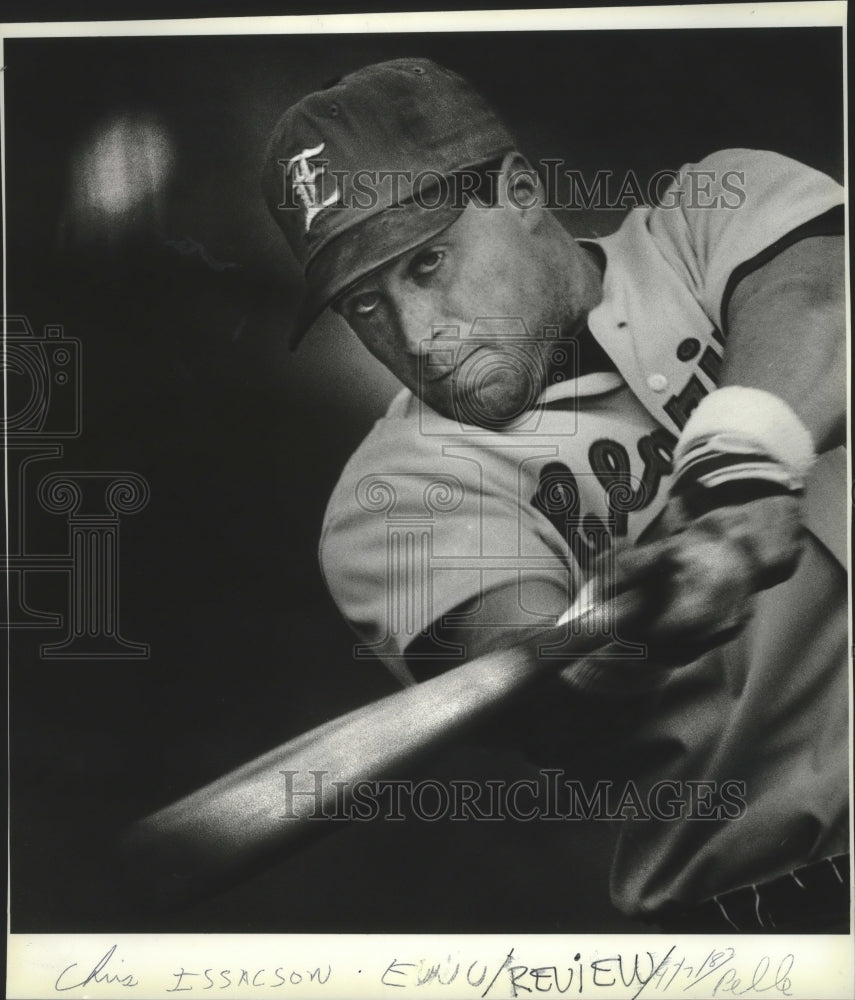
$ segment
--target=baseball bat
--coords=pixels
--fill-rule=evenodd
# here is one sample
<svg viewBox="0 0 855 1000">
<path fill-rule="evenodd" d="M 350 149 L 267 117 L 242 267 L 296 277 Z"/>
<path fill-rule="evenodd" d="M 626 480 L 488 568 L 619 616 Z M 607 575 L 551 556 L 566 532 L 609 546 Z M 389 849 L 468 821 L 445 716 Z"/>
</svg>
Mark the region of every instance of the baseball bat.
<svg viewBox="0 0 855 1000">
<path fill-rule="evenodd" d="M 417 757 L 452 738 L 513 697 L 551 665 L 555 670 L 607 643 L 618 626 L 638 610 L 632 590 L 589 608 L 569 621 L 532 635 L 529 629 L 524 640 L 472 660 L 413 687 L 409 687 L 347 713 L 293 739 L 134 824 L 119 843 L 121 865 L 128 877 L 122 889 L 131 891 L 136 902 L 158 909 L 183 904 L 224 889 L 275 861 L 313 835 L 341 825 L 316 818 L 336 811 L 355 782 L 385 779 Z M 344 796 L 336 789 L 335 782 L 344 782 Z M 312 771 L 323 773 L 320 788 Z M 550 646 L 548 657 L 537 653 Z"/>
</svg>

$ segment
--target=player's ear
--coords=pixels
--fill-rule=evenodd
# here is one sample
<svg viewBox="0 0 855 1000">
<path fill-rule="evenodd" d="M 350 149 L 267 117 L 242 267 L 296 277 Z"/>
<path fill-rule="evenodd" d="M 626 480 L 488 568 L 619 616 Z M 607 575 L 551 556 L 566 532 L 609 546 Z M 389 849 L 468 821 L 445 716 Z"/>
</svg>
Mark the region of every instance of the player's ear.
<svg viewBox="0 0 855 1000">
<path fill-rule="evenodd" d="M 525 211 L 534 210 L 542 211 L 545 206 L 545 192 L 538 173 L 524 156 L 516 150 L 506 154 L 501 164 L 497 196 L 497 204 L 502 207 Z"/>
</svg>

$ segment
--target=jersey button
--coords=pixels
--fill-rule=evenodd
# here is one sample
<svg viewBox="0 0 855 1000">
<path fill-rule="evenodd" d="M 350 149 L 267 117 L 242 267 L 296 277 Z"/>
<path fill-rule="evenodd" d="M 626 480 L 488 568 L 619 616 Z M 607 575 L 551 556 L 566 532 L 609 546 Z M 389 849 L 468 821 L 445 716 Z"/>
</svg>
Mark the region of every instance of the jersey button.
<svg viewBox="0 0 855 1000">
<path fill-rule="evenodd" d="M 685 338 L 679 345 L 677 349 L 677 356 L 679 360 L 685 362 L 691 360 L 697 356 L 700 351 L 700 341 L 695 338 Z"/>
<path fill-rule="evenodd" d="M 657 393 L 664 392 L 668 386 L 668 381 L 665 375 L 659 373 L 650 375 L 647 379 L 647 384 L 650 390 Z"/>
</svg>

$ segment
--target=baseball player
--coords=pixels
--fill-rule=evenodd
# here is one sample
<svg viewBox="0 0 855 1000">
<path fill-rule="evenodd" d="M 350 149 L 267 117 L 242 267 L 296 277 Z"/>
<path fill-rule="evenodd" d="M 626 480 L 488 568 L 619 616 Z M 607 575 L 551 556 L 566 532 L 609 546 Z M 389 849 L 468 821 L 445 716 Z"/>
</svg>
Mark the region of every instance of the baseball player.
<svg viewBox="0 0 855 1000">
<path fill-rule="evenodd" d="M 623 757 L 639 801 L 623 813 L 611 880 L 612 900 L 630 915 L 684 931 L 845 931 L 849 920 L 844 286 L 842 189 L 826 175 L 772 152 L 724 150 L 677 171 L 656 206 L 631 209 L 617 232 L 598 240 L 573 240 L 547 205 L 543 185 L 495 114 L 462 78 L 424 59 L 403 59 L 364 68 L 288 109 L 271 140 L 264 173 L 267 202 L 305 270 L 307 291 L 292 337 L 295 344 L 327 307 L 333 310 L 405 386 L 344 469 L 329 505 L 319 553 L 330 592 L 363 643 L 406 684 L 505 644 L 522 629 L 544 627 L 581 602 L 624 590 L 637 596 L 637 613 L 629 628 L 605 620 L 602 653 L 562 667 L 557 719 L 564 704 L 595 713 L 620 704 L 621 726 L 601 735 Z"/>
</svg>

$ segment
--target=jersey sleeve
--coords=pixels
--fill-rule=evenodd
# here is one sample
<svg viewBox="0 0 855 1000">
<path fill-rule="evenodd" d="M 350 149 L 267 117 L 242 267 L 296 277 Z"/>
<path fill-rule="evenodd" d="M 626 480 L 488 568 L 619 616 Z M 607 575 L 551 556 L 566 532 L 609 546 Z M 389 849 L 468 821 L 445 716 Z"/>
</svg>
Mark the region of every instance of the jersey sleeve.
<svg viewBox="0 0 855 1000">
<path fill-rule="evenodd" d="M 378 655 L 402 682 L 411 681 L 405 662 L 407 647 L 418 638 L 420 655 L 453 659 L 463 651 L 443 647 L 441 640 L 433 638 L 433 623 L 490 590 L 509 585 L 518 586 L 522 605 L 533 624 L 548 624 L 540 609 L 525 607 L 526 583 L 547 578 L 567 592 L 568 604 L 574 583 L 571 562 L 558 533 L 523 497 L 526 450 L 456 435 L 422 434 L 417 420 L 388 417 L 379 423 L 347 465 L 330 499 L 320 545 L 320 566 L 332 598 L 357 635 L 356 657 Z"/>
<path fill-rule="evenodd" d="M 667 259 L 683 278 L 716 327 L 726 333 L 726 305 L 737 279 L 801 237 L 842 232 L 843 189 L 832 178 L 792 159 L 773 152 L 744 149 L 732 149 L 714 153 L 698 163 L 683 166 L 671 186 L 663 192 L 659 205 L 649 213 L 648 228 Z"/>
</svg>

